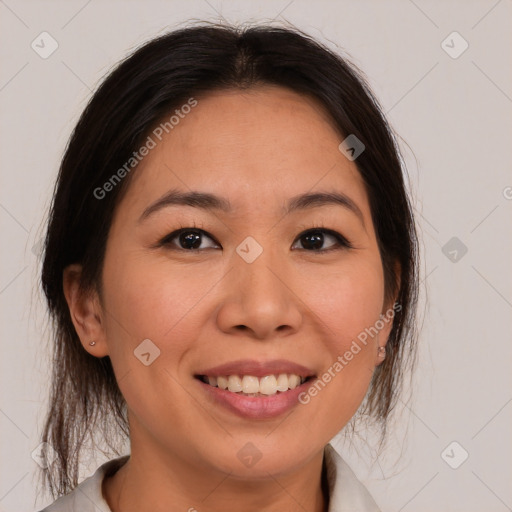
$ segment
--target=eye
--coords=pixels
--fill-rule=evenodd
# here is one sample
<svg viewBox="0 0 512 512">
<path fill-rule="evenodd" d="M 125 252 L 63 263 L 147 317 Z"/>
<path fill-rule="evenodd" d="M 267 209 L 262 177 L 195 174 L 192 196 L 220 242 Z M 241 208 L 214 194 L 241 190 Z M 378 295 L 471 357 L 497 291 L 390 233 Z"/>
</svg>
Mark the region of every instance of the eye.
<svg viewBox="0 0 512 512">
<path fill-rule="evenodd" d="M 203 230 L 195 227 L 186 227 L 174 231 L 166 236 L 160 241 L 159 245 L 168 248 L 192 252 L 196 252 L 202 250 L 221 247 L 218 243 Z M 344 236 L 337 232 L 329 229 L 316 227 L 300 234 L 296 239 L 303 245 L 298 249 L 313 252 L 326 253 L 335 250 L 339 250 L 352 248 L 351 244 Z M 205 238 L 214 243 L 207 246 L 201 246 Z M 326 241 L 331 240 L 331 244 L 326 248 L 323 247 Z"/>
<path fill-rule="evenodd" d="M 320 252 L 324 253 L 332 251 L 352 248 L 352 246 L 348 240 L 344 236 L 337 232 L 329 229 L 319 228 L 315 228 L 301 233 L 298 238 L 299 241 L 303 240 L 302 244 L 303 248 L 301 249 L 311 252 Z M 326 238 L 335 241 L 327 248 L 322 248 Z"/>
<path fill-rule="evenodd" d="M 194 228 L 182 228 L 171 233 L 161 240 L 160 245 L 165 246 L 176 246 L 177 250 L 195 251 L 218 247 L 215 243 L 213 246 L 205 247 L 201 247 L 202 239 L 205 238 L 212 240 L 203 230 Z M 176 243 L 173 242 L 176 238 Z"/>
</svg>

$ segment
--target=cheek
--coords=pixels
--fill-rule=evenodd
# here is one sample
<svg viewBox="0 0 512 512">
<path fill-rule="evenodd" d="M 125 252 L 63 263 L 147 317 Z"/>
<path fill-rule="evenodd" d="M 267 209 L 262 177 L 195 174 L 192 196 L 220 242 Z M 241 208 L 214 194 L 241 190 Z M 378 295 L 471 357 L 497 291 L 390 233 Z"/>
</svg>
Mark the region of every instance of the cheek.
<svg viewBox="0 0 512 512">
<path fill-rule="evenodd" d="M 197 306 L 205 292 L 205 286 L 198 286 L 203 276 L 183 269 L 157 263 L 146 264 L 143 258 L 126 256 L 105 260 L 104 281 L 106 316 L 105 329 L 109 353 L 119 386 L 131 409 L 136 410 L 148 400 L 141 392 L 146 389 L 167 391 L 151 395 L 150 403 L 160 400 L 165 403 L 168 397 L 179 398 L 182 394 L 174 377 L 179 373 L 180 362 L 192 348 L 191 340 L 199 339 L 203 323 L 194 320 L 198 310 Z M 173 401 L 164 405 L 171 410 Z"/>
<path fill-rule="evenodd" d="M 194 309 L 209 288 L 208 284 L 212 277 L 204 272 L 155 260 L 133 257 L 126 257 L 113 265 L 106 262 L 104 276 L 106 295 L 106 300 L 118 325 L 112 325 L 116 329 L 123 328 L 132 338 L 141 340 L 147 338 L 157 340 L 173 338 L 173 348 L 182 337 L 177 334 L 187 327 L 194 328 L 193 322 L 188 321 L 194 314 Z"/>
<path fill-rule="evenodd" d="M 310 400 L 311 405 L 319 416 L 325 418 L 325 427 L 334 436 L 353 416 L 363 400 L 375 369 L 375 332 L 370 328 L 375 327 L 382 311 L 384 289 L 382 268 L 379 259 L 370 259 L 366 261 L 357 261 L 343 267 L 342 271 L 308 281 L 308 304 L 323 326 L 324 338 L 323 372 L 318 376 L 320 381 L 309 397 L 305 396 L 304 401 Z"/>
<path fill-rule="evenodd" d="M 368 328 L 375 325 L 382 311 L 384 290 L 384 281 L 380 259 L 373 258 L 357 261 L 354 257 L 354 261 L 348 262 L 338 273 L 328 269 L 324 274 L 318 273 L 314 279 L 308 279 L 303 289 L 304 296 L 307 297 L 306 303 L 326 327 L 326 336 L 331 354 L 342 354 L 358 336 Z"/>
<path fill-rule="evenodd" d="M 159 425 L 163 418 L 154 412 L 158 409 L 172 411 L 178 409 L 184 412 L 173 419 L 175 428 L 185 428 L 190 420 L 190 413 L 179 377 L 179 363 L 191 348 L 191 340 L 198 339 L 202 324 L 193 320 L 197 310 L 196 306 L 209 288 L 198 284 L 206 277 L 194 272 L 160 263 L 126 255 L 122 258 L 113 256 L 105 260 L 104 273 L 104 282 L 106 313 L 106 330 L 109 353 L 120 389 L 130 409 L 140 421 L 153 421 L 152 426 L 146 425 L 151 430 L 161 429 L 164 436 L 168 425 Z M 143 353 L 150 353 L 146 360 L 148 366 L 144 363 Z"/>
</svg>

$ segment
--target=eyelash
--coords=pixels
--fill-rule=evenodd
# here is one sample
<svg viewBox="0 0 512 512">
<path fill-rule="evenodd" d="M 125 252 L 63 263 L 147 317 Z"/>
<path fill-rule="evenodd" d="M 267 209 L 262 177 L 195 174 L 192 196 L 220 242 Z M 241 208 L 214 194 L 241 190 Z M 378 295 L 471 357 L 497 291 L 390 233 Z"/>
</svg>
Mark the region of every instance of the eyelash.
<svg viewBox="0 0 512 512">
<path fill-rule="evenodd" d="M 300 249 L 300 250 L 308 252 L 325 254 L 334 251 L 352 249 L 353 245 L 341 234 L 325 227 L 321 224 L 316 224 L 311 226 L 300 233 L 294 242 L 294 244 L 304 236 L 318 232 L 331 236 L 337 241 L 332 248 L 316 250 Z M 165 236 L 158 244 L 159 247 L 164 247 L 183 252 L 199 252 L 206 249 L 185 249 L 173 245 L 172 241 L 182 233 L 191 232 L 198 232 L 206 236 L 219 245 L 218 242 L 199 226 L 193 221 L 192 226 L 182 227 Z M 301 226 L 302 228 L 306 226 Z"/>
</svg>

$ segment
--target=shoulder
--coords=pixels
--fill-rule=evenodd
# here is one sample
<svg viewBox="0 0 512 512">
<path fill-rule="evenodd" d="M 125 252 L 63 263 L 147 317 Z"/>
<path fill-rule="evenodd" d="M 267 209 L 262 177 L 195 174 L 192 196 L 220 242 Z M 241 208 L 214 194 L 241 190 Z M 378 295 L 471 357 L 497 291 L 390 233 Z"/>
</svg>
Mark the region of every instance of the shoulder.
<svg viewBox="0 0 512 512">
<path fill-rule="evenodd" d="M 367 489 L 358 479 L 352 470 L 348 465 L 329 443 L 324 450 L 327 481 L 329 488 L 329 507 L 328 512 L 351 512 L 356 510 L 359 512 L 380 512 L 380 510 Z"/>
<path fill-rule="evenodd" d="M 95 473 L 84 480 L 72 491 L 68 494 L 60 498 L 39 512 L 111 512 L 109 507 L 102 494 L 102 483 L 105 476 L 113 473 L 123 465 L 129 457 L 129 454 L 121 457 L 111 460 L 98 467 Z"/>
</svg>

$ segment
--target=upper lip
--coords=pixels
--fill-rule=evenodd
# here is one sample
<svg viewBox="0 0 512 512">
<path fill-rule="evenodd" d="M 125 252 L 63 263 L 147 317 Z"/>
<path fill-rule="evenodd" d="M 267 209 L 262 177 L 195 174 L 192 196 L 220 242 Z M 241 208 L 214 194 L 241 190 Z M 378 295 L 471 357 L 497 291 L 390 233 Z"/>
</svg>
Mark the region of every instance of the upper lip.
<svg viewBox="0 0 512 512">
<path fill-rule="evenodd" d="M 294 374 L 303 377 L 310 377 L 315 375 L 314 371 L 302 365 L 286 360 L 256 361 L 258 360 L 239 360 L 222 364 L 211 368 L 205 369 L 195 374 L 198 376 L 202 375 L 212 377 L 235 375 L 251 375 L 259 378 L 270 375 L 289 374 Z"/>
</svg>

